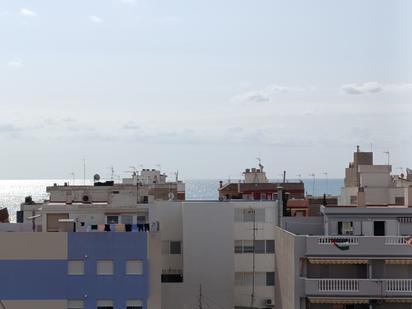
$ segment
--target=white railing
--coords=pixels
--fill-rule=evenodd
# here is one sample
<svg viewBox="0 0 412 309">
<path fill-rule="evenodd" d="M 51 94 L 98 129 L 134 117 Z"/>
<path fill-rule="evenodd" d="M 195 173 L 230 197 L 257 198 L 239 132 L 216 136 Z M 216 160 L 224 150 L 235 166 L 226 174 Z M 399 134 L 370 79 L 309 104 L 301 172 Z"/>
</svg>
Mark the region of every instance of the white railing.
<svg viewBox="0 0 412 309">
<path fill-rule="evenodd" d="M 386 292 L 412 292 L 412 279 L 384 279 L 385 289 Z"/>
<path fill-rule="evenodd" d="M 343 243 L 347 243 L 351 245 L 357 245 L 359 240 L 358 237 L 354 236 L 322 236 L 318 238 L 318 244 L 332 244 L 335 242 L 339 244 Z"/>
<path fill-rule="evenodd" d="M 318 288 L 320 292 L 358 292 L 359 290 L 359 280 L 355 279 L 319 279 L 318 284 Z"/>
<path fill-rule="evenodd" d="M 406 243 L 406 237 L 404 236 L 386 236 L 385 239 L 385 245 L 405 245 Z"/>
</svg>

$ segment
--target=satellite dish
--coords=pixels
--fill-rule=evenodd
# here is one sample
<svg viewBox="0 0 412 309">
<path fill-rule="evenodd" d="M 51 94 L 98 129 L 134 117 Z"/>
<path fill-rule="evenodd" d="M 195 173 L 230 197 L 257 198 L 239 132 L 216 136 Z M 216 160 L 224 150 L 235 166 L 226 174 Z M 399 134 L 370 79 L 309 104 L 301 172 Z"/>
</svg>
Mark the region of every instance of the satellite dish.
<svg viewBox="0 0 412 309">
<path fill-rule="evenodd" d="M 100 180 L 100 175 L 99 174 L 95 174 L 93 178 L 95 182 Z"/>
</svg>

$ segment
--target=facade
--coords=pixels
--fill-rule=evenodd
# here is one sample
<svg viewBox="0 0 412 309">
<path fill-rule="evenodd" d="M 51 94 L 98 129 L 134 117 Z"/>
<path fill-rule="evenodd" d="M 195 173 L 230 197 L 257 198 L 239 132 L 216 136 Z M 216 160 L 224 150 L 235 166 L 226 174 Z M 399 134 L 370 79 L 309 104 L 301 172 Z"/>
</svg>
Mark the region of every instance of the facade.
<svg viewBox="0 0 412 309">
<path fill-rule="evenodd" d="M 283 228 L 275 227 L 276 259 L 276 308 L 323 308 L 327 309 L 368 308 L 411 308 L 412 304 L 412 245 L 410 236 L 412 232 L 412 207 L 344 207 L 321 207 L 322 218 L 284 218 Z"/>
<path fill-rule="evenodd" d="M 339 205 L 356 205 L 360 204 L 371 205 L 404 205 L 404 199 L 405 189 L 412 184 L 411 177 L 408 172 L 406 179 L 404 175 L 396 176 L 391 176 L 392 166 L 388 165 L 377 165 L 373 164 L 373 152 L 361 152 L 359 146 L 354 154 L 353 160 L 345 171 L 345 181 L 338 202 Z M 362 192 L 362 200 L 358 201 L 359 197 L 359 192 Z"/>
<path fill-rule="evenodd" d="M 130 309 L 147 308 L 160 308 L 160 280 L 157 276 L 160 272 L 160 263 L 155 262 L 160 250 L 160 243 L 158 239 L 158 235 L 146 233 L 48 233 L 16 232 L 14 233 L 0 233 L 0 242 L 2 246 L 0 253 L 0 299 L 4 308 L 11 309 L 68 309 L 83 308 L 87 309 L 104 308 L 126 308 Z"/>
<path fill-rule="evenodd" d="M 277 201 L 269 200 L 184 201 L 156 198 L 147 191 L 148 197 L 143 200 L 141 192 L 145 185 L 139 186 L 127 183 L 117 185 L 104 183 L 96 186 L 55 186 L 47 188 L 51 199 L 43 203 L 34 203 L 29 200 L 21 206 L 20 216 L 21 226 L 30 227 L 33 231 L 54 232 L 77 232 L 69 234 L 102 234 L 93 232 L 97 230 L 114 232 L 119 228 L 140 229 L 159 235 L 161 251 L 158 257 L 160 265 L 159 278 L 162 303 L 161 308 L 169 309 L 192 308 L 198 306 L 200 291 L 205 301 L 214 302 L 218 307 L 227 308 L 272 308 L 274 301 L 274 276 L 275 262 L 273 228 L 277 223 Z"/>
</svg>

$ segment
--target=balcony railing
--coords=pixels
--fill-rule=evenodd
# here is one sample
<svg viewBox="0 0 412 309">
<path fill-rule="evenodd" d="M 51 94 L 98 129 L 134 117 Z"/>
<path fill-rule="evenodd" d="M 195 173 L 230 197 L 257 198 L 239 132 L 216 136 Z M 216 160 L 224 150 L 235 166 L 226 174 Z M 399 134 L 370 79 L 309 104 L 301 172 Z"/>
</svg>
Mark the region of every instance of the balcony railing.
<svg viewBox="0 0 412 309">
<path fill-rule="evenodd" d="M 334 292 L 338 291 L 343 292 L 357 292 L 359 289 L 359 281 L 356 279 L 320 279 L 318 282 L 318 288 L 320 292 Z"/>
<path fill-rule="evenodd" d="M 366 255 L 370 256 L 397 257 L 408 257 L 412 256 L 412 243 L 409 244 L 408 237 L 404 236 L 347 236 L 339 235 L 337 236 L 306 236 L 306 256 L 315 256 L 319 257 L 324 256 L 361 256 Z"/>
<path fill-rule="evenodd" d="M 309 296 L 354 296 L 388 297 L 395 296 L 412 297 L 412 279 L 311 279 L 305 278 L 306 294 Z"/>
</svg>

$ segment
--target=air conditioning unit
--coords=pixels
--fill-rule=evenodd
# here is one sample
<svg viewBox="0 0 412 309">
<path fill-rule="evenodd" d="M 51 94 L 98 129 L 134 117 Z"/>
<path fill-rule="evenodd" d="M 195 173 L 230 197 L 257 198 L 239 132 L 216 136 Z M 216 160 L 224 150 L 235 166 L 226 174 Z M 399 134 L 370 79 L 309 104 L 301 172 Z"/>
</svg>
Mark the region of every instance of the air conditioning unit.
<svg viewBox="0 0 412 309">
<path fill-rule="evenodd" d="M 269 298 L 265 299 L 264 302 L 265 306 L 271 306 L 271 308 L 274 304 L 274 303 L 273 299 Z"/>
</svg>

